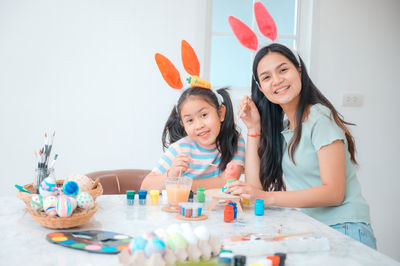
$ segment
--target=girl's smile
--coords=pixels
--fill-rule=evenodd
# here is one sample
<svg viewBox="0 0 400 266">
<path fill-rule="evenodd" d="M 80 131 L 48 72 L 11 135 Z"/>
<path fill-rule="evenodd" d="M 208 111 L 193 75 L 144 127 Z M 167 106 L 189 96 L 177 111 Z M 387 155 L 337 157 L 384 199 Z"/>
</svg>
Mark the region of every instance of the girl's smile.
<svg viewBox="0 0 400 266">
<path fill-rule="evenodd" d="M 205 148 L 215 145 L 218 136 L 220 132 L 221 123 L 224 119 L 225 115 L 225 106 L 221 105 L 220 109 L 218 110 L 212 105 L 206 101 L 198 97 L 191 96 L 182 104 L 181 109 L 181 116 L 182 124 L 186 132 L 189 137 L 200 145 Z"/>
</svg>

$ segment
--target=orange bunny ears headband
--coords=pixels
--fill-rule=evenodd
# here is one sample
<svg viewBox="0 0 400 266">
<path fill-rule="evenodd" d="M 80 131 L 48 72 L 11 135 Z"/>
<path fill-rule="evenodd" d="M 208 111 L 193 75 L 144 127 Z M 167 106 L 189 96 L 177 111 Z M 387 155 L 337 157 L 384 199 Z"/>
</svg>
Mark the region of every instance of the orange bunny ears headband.
<svg viewBox="0 0 400 266">
<path fill-rule="evenodd" d="M 211 89 L 211 84 L 203 79 L 199 78 L 200 70 L 200 65 L 197 57 L 193 49 L 188 42 L 182 39 L 181 46 L 181 55 L 184 68 L 191 76 L 191 77 L 187 79 L 188 83 L 193 86 Z M 164 79 L 171 88 L 180 90 L 183 86 L 179 72 L 175 67 L 170 60 L 161 54 L 155 53 L 155 58 L 157 65 Z"/>
<path fill-rule="evenodd" d="M 211 88 L 211 84 L 207 81 L 199 77 L 200 71 L 200 66 L 199 61 L 195 52 L 188 42 L 182 39 L 181 46 L 181 56 L 184 68 L 184 69 L 192 76 L 186 79 L 191 87 L 199 87 L 209 89 L 214 93 L 217 99 L 220 106 L 223 102 L 223 98 L 221 95 Z M 168 58 L 161 54 L 155 53 L 155 58 L 157 65 L 164 79 L 170 87 L 174 89 L 181 90 L 183 86 L 179 72 Z"/>
<path fill-rule="evenodd" d="M 259 46 L 258 39 L 255 33 L 245 24 L 240 20 L 233 16 L 228 16 L 228 22 L 234 34 L 242 45 L 251 50 L 255 51 L 267 45 Z M 254 13 L 258 28 L 263 35 L 269 39 L 271 43 L 276 41 L 277 34 L 277 28 L 275 22 L 270 14 L 264 5 L 260 2 L 254 2 Z M 288 48 L 292 51 L 296 58 L 300 65 L 299 54 L 289 47 Z"/>
</svg>

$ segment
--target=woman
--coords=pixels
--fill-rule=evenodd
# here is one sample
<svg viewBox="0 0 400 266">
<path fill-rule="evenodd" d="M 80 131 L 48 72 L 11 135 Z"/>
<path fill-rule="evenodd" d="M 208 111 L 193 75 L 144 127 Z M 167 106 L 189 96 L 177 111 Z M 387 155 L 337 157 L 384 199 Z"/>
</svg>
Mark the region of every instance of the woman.
<svg viewBox="0 0 400 266">
<path fill-rule="evenodd" d="M 259 50 L 255 57 L 253 64 L 252 98 L 245 97 L 239 106 L 240 116 L 248 130 L 245 164 L 246 183 L 235 181 L 229 187 L 228 192 L 250 198 L 263 198 L 267 206 L 274 206 L 302 208 L 305 213 L 371 247 L 376 249 L 376 241 L 370 224 L 369 207 L 361 194 L 360 185 L 356 177 L 357 169 L 354 139 L 345 125 L 353 125 L 344 121 L 332 105 L 321 93 L 312 82 L 301 59 L 296 57 L 292 51 L 284 45 L 273 43 Z M 291 189 L 287 192 L 283 176 Z"/>
</svg>

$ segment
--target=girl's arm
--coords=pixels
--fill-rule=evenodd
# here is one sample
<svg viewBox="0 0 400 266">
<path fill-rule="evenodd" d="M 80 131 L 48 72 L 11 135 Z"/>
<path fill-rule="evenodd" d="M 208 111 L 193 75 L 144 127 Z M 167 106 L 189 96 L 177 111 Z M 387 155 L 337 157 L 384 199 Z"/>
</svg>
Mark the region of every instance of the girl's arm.
<svg viewBox="0 0 400 266">
<path fill-rule="evenodd" d="M 225 178 L 225 174 L 226 170 L 222 175 L 216 177 L 201 179 L 193 179 L 192 188 L 193 191 L 197 191 L 197 188 L 201 186 L 206 188 L 205 189 L 221 188 L 225 186 L 227 179 Z M 238 180 L 243 170 L 243 166 L 238 165 L 238 171 L 237 171 L 235 179 Z"/>
<path fill-rule="evenodd" d="M 317 153 L 320 168 L 321 184 L 320 186 L 302 190 L 292 191 L 266 192 L 250 184 L 236 182 L 231 184 L 228 191 L 232 192 L 234 194 L 239 194 L 245 197 L 258 198 L 264 199 L 266 205 L 274 206 L 304 208 L 308 208 L 326 206 L 336 206 L 342 204 L 345 194 L 346 185 L 345 168 L 345 149 L 343 141 L 338 140 L 321 148 Z"/>
<path fill-rule="evenodd" d="M 167 177 L 167 172 L 163 174 L 158 174 L 152 171 L 143 179 L 140 190 L 141 189 L 143 190 L 147 190 L 156 189 L 161 190 L 165 189 L 164 179 Z"/>
</svg>

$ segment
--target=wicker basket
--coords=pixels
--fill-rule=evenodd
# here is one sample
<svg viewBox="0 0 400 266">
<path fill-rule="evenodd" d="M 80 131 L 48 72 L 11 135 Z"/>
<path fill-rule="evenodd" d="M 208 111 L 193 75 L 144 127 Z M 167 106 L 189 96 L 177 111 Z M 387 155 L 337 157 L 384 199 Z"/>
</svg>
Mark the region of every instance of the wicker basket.
<svg viewBox="0 0 400 266">
<path fill-rule="evenodd" d="M 33 194 L 31 194 L 19 191 L 17 193 L 18 198 L 19 198 L 24 201 L 28 209 L 29 207 L 30 209 L 30 200 L 32 196 L 32 195 L 36 193 L 33 183 L 22 186 L 24 187 L 24 188 L 33 193 Z M 100 183 L 98 182 L 96 187 L 95 188 L 88 191 L 87 192 L 92 196 L 94 201 L 95 201 L 98 196 L 102 195 L 103 191 L 103 189 Z M 56 183 L 57 183 L 57 187 L 62 187 L 64 182 L 64 180 L 57 180 Z"/>
<path fill-rule="evenodd" d="M 33 184 L 28 184 L 23 187 L 34 194 L 31 194 L 19 191 L 17 193 L 18 198 L 24 201 L 27 207 L 27 211 L 29 212 L 33 219 L 43 226 L 53 229 L 65 229 L 79 226 L 87 223 L 96 212 L 98 208 L 97 204 L 91 209 L 87 210 L 79 208 L 75 209 L 71 216 L 62 218 L 57 216 L 50 216 L 41 211 L 37 211 L 33 209 L 30 205 L 30 200 L 32 196 L 36 193 L 35 188 Z M 103 189 L 99 181 L 95 182 L 96 187 L 86 192 L 92 196 L 94 200 L 103 193 Z M 56 180 L 57 187 L 62 187 L 65 180 Z"/>
<path fill-rule="evenodd" d="M 87 223 L 96 212 L 98 208 L 98 203 L 93 208 L 88 210 L 77 208 L 70 217 L 63 218 L 56 216 L 49 216 L 41 211 L 37 211 L 31 208 L 32 207 L 27 207 L 28 212 L 29 212 L 33 219 L 43 226 L 53 229 L 65 229 L 80 226 Z"/>
</svg>

